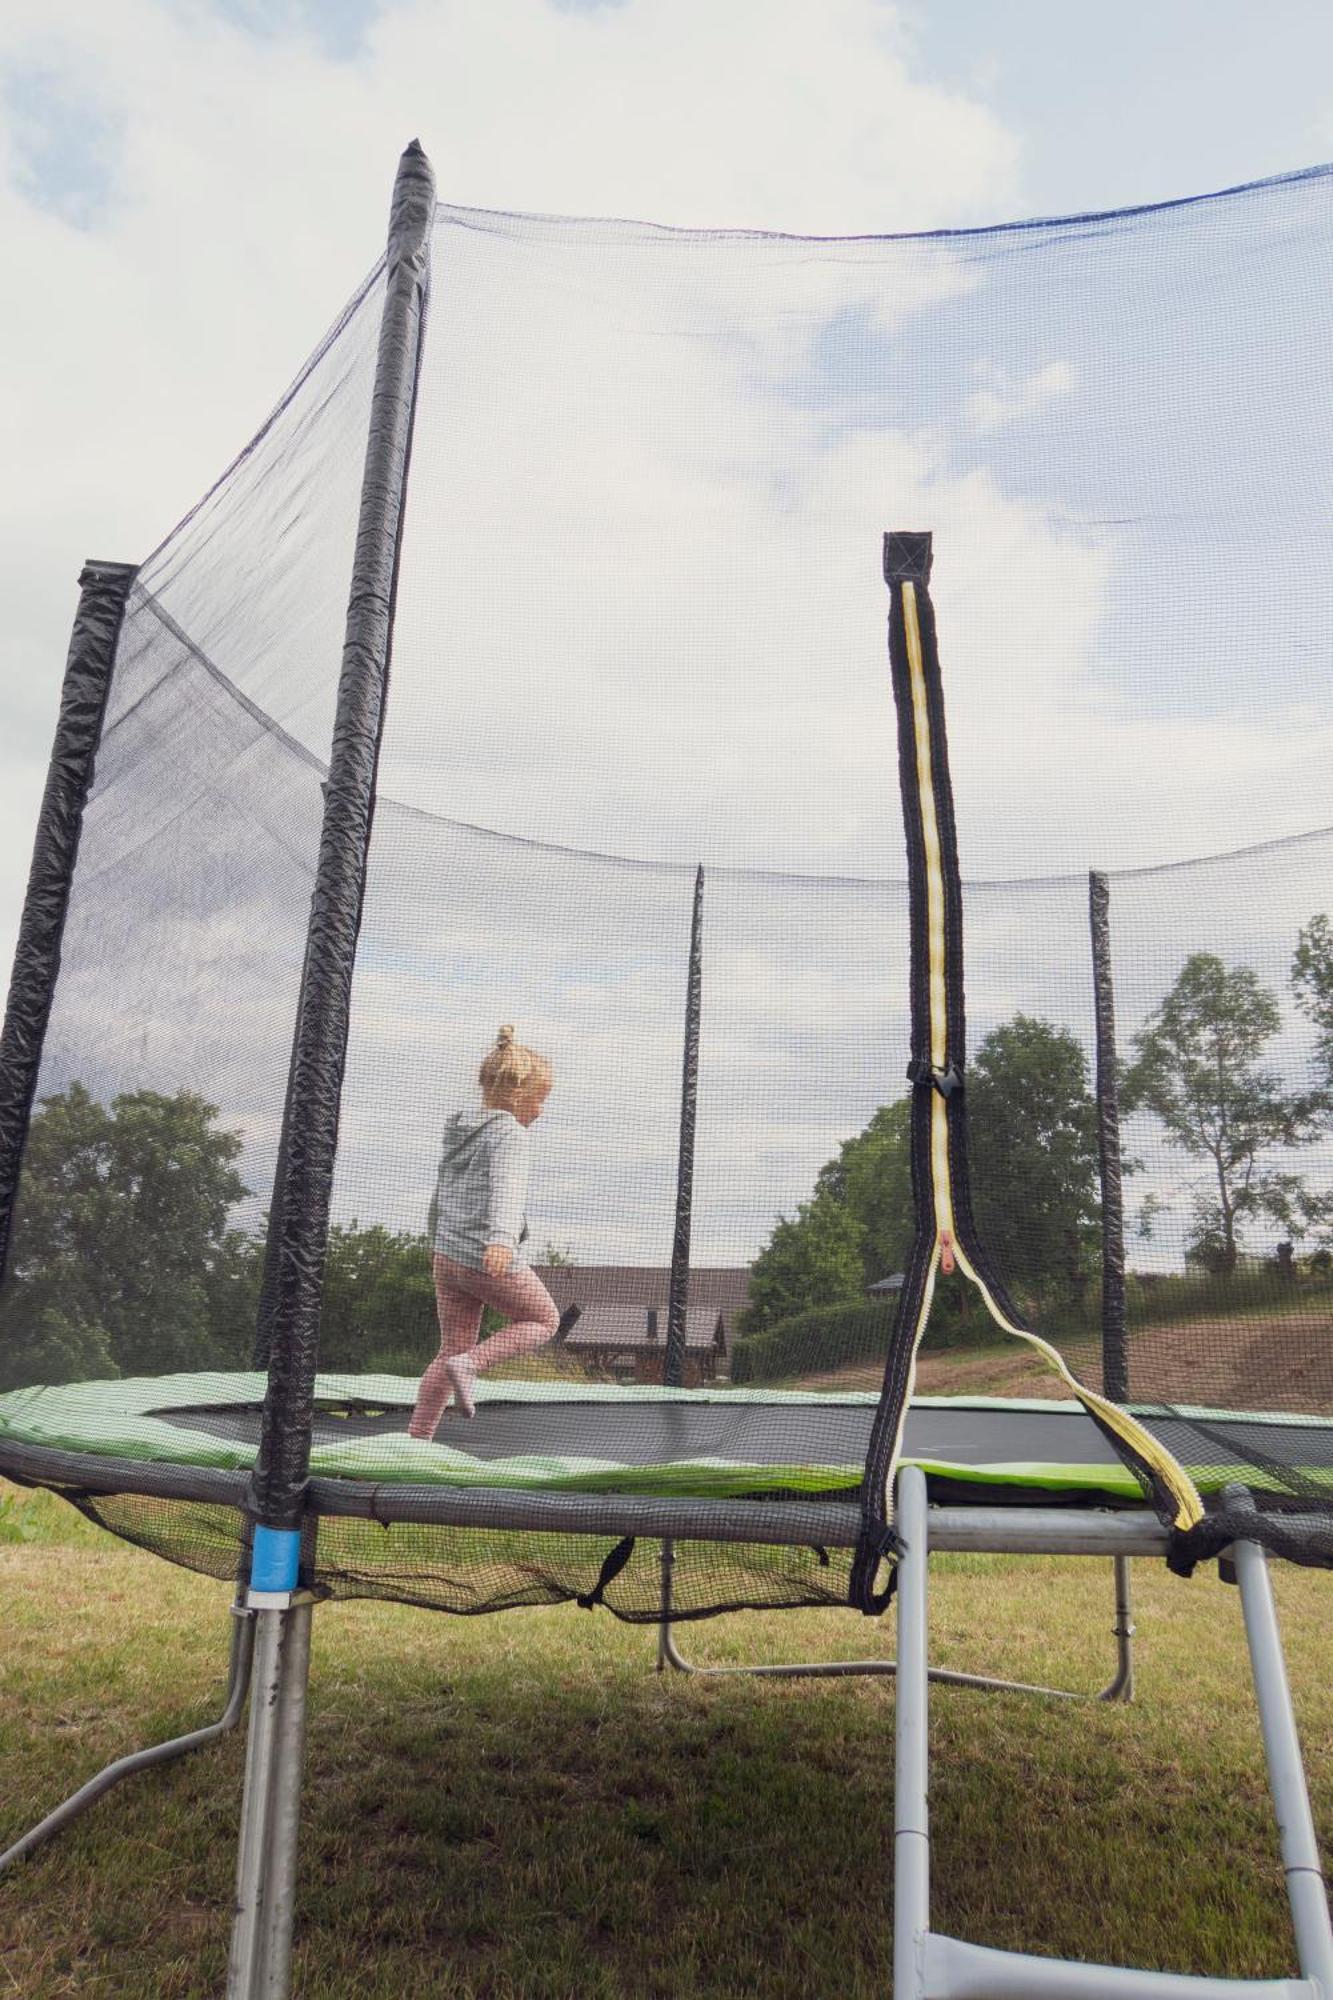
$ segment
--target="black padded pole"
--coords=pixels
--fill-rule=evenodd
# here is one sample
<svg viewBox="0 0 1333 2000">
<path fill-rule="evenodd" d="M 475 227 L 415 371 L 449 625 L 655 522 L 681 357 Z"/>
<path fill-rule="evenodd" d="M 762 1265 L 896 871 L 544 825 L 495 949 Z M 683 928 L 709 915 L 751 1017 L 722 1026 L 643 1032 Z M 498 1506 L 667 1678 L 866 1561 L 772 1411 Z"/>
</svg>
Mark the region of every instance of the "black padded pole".
<svg viewBox="0 0 1333 2000">
<path fill-rule="evenodd" d="M 702 929 L 704 870 L 697 868 L 692 911 L 684 1043 L 676 1203 L 670 1276 L 663 1380 L 666 1386 L 681 1387 L 685 1372 L 694 1154 L 696 1126 L 702 971 Z"/>
<path fill-rule="evenodd" d="M 309 946 L 299 984 L 295 1026 L 275 1162 L 251 1362 L 254 1372 L 267 1372 L 271 1358 L 273 1316 L 279 1292 L 280 1247 L 283 1234 L 277 1224 L 279 1191 L 285 1183 L 291 1110 L 291 1095 L 296 1048 L 299 1041 L 301 1012 L 305 989 Z"/>
<path fill-rule="evenodd" d="M 1129 1396 L 1126 1313 L 1122 1158 L 1120 1144 L 1117 1053 L 1110 943 L 1110 893 L 1107 875 L 1092 870 L 1089 875 L 1089 906 L 1095 1016 L 1097 1104 L 1102 1245 L 1102 1360 L 1104 1394 L 1121 1403 Z"/>
<path fill-rule="evenodd" d="M 137 570 L 135 565 L 89 561 L 79 577 L 80 596 L 69 647 L 51 759 L 37 827 L 0 1046 L 0 1279 L 6 1270 L 16 1195 L 57 975 L 86 802 L 91 787 L 126 600 Z"/>
<path fill-rule="evenodd" d="M 391 642 L 405 497 L 428 280 L 428 245 L 435 207 L 433 172 L 415 140 L 401 157 L 393 195 L 386 258 L 386 285 L 333 737 L 287 1100 L 281 1174 L 274 1187 L 269 1230 L 277 1232 L 271 1295 L 265 1302 L 270 1359 L 259 1449 L 253 1479 L 253 1512 L 264 1526 L 282 1529 L 299 1525 L 308 1470 L 320 1307 L 355 954 L 360 925 Z"/>
</svg>

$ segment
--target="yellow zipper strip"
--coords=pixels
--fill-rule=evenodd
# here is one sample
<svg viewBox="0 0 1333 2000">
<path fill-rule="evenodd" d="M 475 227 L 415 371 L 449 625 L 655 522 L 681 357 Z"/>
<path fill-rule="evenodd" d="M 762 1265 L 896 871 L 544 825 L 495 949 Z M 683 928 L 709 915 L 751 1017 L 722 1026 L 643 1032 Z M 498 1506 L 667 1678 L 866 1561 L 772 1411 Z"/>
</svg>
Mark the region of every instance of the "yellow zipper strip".
<svg viewBox="0 0 1333 2000">
<path fill-rule="evenodd" d="M 932 1088 L 931 1154 L 936 1238 L 921 1308 L 913 1334 L 908 1386 L 886 1481 L 886 1513 L 900 1452 L 908 1405 L 915 1382 L 917 1355 L 930 1313 L 938 1269 L 952 1270 L 954 1262 L 977 1288 L 992 1319 L 1004 1331 L 1034 1347 L 1088 1409 L 1096 1413 L 1156 1475 L 1176 1504 L 1175 1526 L 1185 1530 L 1203 1518 L 1204 1508 L 1194 1483 L 1172 1455 L 1120 1406 L 1078 1382 L 1057 1350 L 1039 1336 L 1014 1324 L 1001 1312 L 989 1290 L 959 1246 L 952 1205 L 947 1107 L 943 1096 Z M 902 600 L 913 710 L 914 737 L 927 881 L 931 1066 L 943 1070 L 948 1056 L 943 861 L 933 783 L 929 716 L 915 584 L 910 580 L 902 581 Z"/>
</svg>

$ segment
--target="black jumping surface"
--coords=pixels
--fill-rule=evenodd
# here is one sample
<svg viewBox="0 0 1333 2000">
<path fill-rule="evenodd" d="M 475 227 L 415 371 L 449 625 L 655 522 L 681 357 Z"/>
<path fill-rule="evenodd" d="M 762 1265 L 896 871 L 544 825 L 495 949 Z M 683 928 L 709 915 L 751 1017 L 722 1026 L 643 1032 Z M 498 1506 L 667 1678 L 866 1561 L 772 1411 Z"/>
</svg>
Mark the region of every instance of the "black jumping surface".
<svg viewBox="0 0 1333 2000">
<path fill-rule="evenodd" d="M 875 1413 L 872 1405 L 669 1402 L 669 1400 L 484 1402 L 471 1420 L 446 1412 L 436 1439 L 483 1461 L 530 1456 L 585 1457 L 641 1467 L 711 1457 L 747 1464 L 862 1466 Z M 1013 1461 L 1100 1467 L 1118 1464 L 1115 1451 L 1091 1419 L 1080 1411 L 913 1406 L 907 1416 L 904 1455 L 972 1467 Z M 1186 1466 L 1251 1465 L 1333 1466 L 1333 1424 L 1314 1426 L 1228 1419 L 1201 1424 L 1173 1415 L 1144 1420 L 1148 1429 Z M 350 1402 L 317 1406 L 313 1430 L 316 1445 L 406 1431 L 408 1407 Z M 152 1413 L 164 1421 L 226 1439 L 258 1442 L 260 1413 L 257 1405 L 161 1409 Z"/>
</svg>

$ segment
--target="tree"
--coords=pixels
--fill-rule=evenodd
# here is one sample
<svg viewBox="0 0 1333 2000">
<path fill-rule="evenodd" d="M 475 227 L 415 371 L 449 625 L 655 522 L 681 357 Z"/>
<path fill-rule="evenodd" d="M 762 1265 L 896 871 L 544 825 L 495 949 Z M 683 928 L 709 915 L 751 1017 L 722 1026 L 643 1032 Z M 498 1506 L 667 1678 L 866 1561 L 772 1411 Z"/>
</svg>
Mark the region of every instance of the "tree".
<svg viewBox="0 0 1333 2000">
<path fill-rule="evenodd" d="M 404 1365 L 410 1373 L 435 1351 L 439 1340 L 431 1260 L 425 1236 L 387 1230 L 381 1224 L 362 1229 L 354 1219 L 349 1225 L 334 1225 L 330 1231 L 320 1319 L 320 1369 L 348 1372 L 377 1371 Z"/>
<path fill-rule="evenodd" d="M 795 1219 L 779 1217 L 768 1245 L 761 1251 L 752 1268 L 749 1300 L 743 1332 L 759 1332 L 810 1308 L 861 1299 L 864 1288 L 865 1231 L 838 1196 L 824 1188 L 809 1201 L 800 1204 Z"/>
<path fill-rule="evenodd" d="M 108 1109 L 76 1083 L 41 1102 L 30 1126 L 15 1229 L 12 1271 L 0 1309 L 0 1388 L 34 1382 L 247 1364 L 260 1269 L 256 1245 L 228 1223 L 232 1208 L 248 1193 L 235 1168 L 242 1140 L 216 1127 L 217 1109 L 189 1091 L 168 1097 L 148 1090 L 117 1096 Z"/>
<path fill-rule="evenodd" d="M 862 1228 L 862 1288 L 903 1269 L 915 1231 L 910 1159 L 910 1100 L 905 1098 L 877 1109 L 862 1132 L 843 1143 L 836 1158 L 820 1170 L 815 1193 L 838 1201 Z"/>
<path fill-rule="evenodd" d="M 1083 1051 L 1072 1036 L 1046 1022 L 1021 1015 L 983 1038 L 967 1083 L 976 1217 L 1012 1285 L 1037 1306 L 1078 1293 L 1092 1272 L 1098 1238 L 1096 1116 Z M 792 1219 L 781 1218 L 753 1268 L 747 1331 L 757 1331 L 811 1308 L 863 1299 L 868 1285 L 905 1267 L 915 1228 L 910 1165 L 910 1102 L 905 1098 L 876 1111 L 862 1132 L 847 1140 L 818 1175 L 813 1196 Z M 968 1294 L 957 1288 L 960 1307 Z"/>
<path fill-rule="evenodd" d="M 1215 954 L 1197 952 L 1187 959 L 1174 984 L 1134 1040 L 1135 1057 L 1126 1074 L 1121 1100 L 1127 1111 L 1142 1107 L 1152 1111 L 1186 1153 L 1209 1162 L 1211 1190 L 1197 1195 L 1191 1255 L 1222 1275 L 1234 1271 L 1244 1219 L 1264 1215 L 1298 1237 L 1308 1228 L 1314 1204 L 1297 1175 L 1265 1169 L 1261 1161 L 1267 1148 L 1306 1143 L 1316 1135 L 1319 1098 L 1284 1091 L 1278 1070 L 1262 1062 L 1263 1052 L 1282 1024 L 1278 1002 L 1250 968 L 1225 966 Z"/>
<path fill-rule="evenodd" d="M 1320 913 L 1312 917 L 1299 933 L 1291 974 L 1297 1005 L 1318 1030 L 1317 1055 L 1326 1088 L 1333 1089 L 1333 928 L 1327 915 Z"/>
<path fill-rule="evenodd" d="M 966 1086 L 973 1205 L 978 1231 L 1009 1285 L 1036 1312 L 1080 1298 L 1093 1275 L 1100 1242 L 1097 1119 L 1085 1052 L 1073 1035 L 1047 1021 L 1020 1013 L 985 1035 L 969 1068 Z"/>
</svg>

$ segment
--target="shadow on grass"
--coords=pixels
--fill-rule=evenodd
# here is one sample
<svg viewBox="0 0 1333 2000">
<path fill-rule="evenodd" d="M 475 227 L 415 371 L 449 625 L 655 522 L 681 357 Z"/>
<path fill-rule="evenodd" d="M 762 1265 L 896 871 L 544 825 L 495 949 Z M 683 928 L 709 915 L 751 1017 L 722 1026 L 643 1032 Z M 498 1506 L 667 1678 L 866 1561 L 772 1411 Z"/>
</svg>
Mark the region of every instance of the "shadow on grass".
<svg viewBox="0 0 1333 2000">
<path fill-rule="evenodd" d="M 639 1662 L 548 1678 L 540 1660 L 519 1667 L 507 1647 L 497 1663 L 427 1680 L 343 1657 L 315 1683 L 303 1832 L 296 1991 L 303 1995 L 609 1996 L 882 1995 L 890 1985 L 892 1695 L 886 1688 L 664 1688 Z M 1141 1768 L 1128 1719 L 942 1692 L 936 1699 L 935 1920 L 940 1927 L 998 1945 L 1220 1973 L 1271 1974 L 1290 1968 L 1279 1885 L 1259 1771 Z M 10 1963 L 32 2000 L 59 1993 L 201 1995 L 218 1991 L 224 1962 L 242 1745 L 238 1741 L 134 1786 L 3 1891 Z"/>
</svg>

